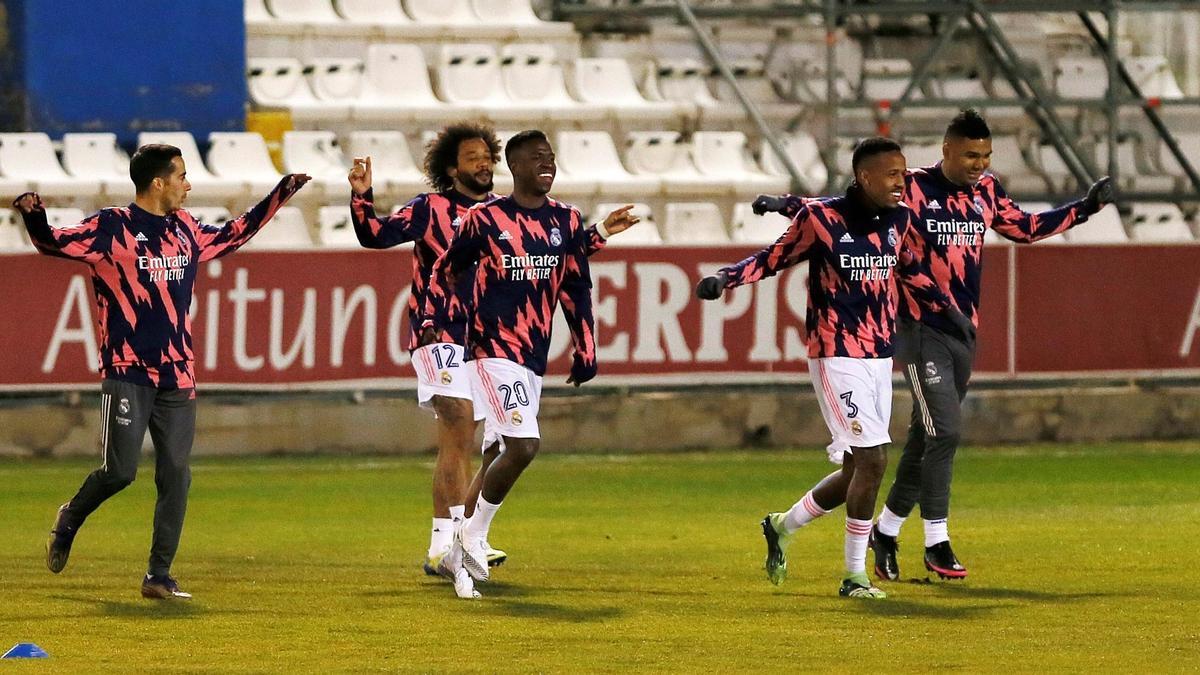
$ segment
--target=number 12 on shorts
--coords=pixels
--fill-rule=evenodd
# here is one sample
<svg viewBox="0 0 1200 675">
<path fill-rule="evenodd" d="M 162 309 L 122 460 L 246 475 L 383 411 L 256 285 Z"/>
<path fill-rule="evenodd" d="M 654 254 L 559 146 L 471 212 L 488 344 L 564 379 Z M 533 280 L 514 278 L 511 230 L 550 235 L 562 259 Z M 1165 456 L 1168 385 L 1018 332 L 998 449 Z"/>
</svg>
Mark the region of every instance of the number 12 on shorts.
<svg viewBox="0 0 1200 675">
<path fill-rule="evenodd" d="M 455 360 L 455 348 L 447 343 L 442 345 L 434 345 L 431 350 L 437 363 L 437 368 L 440 370 L 446 369 L 455 368 L 459 365 Z M 446 351 L 445 362 L 443 364 L 442 350 Z"/>
</svg>

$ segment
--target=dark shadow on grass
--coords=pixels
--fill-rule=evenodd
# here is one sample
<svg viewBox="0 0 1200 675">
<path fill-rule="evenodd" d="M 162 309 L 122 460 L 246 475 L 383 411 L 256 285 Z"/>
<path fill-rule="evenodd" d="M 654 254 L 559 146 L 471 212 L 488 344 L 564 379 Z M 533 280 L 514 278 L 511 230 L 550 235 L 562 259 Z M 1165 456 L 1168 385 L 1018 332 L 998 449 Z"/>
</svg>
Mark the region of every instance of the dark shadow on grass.
<svg viewBox="0 0 1200 675">
<path fill-rule="evenodd" d="M 101 614 L 112 617 L 128 617 L 152 619 L 159 618 L 191 618 L 207 614 L 206 609 L 194 601 L 177 601 L 145 600 L 141 602 L 101 601 L 98 605 Z"/>
<path fill-rule="evenodd" d="M 847 599 L 848 607 L 858 609 L 866 614 L 885 617 L 914 617 L 944 620 L 956 620 L 969 619 L 1013 605 L 1003 603 L 950 607 L 901 599 L 892 596 L 883 600 L 869 600 Z"/>
<path fill-rule="evenodd" d="M 1132 594 L 1096 591 L 1088 592 L 1060 593 L 1029 589 L 988 587 L 956 583 L 930 583 L 939 594 L 968 598 L 999 600 L 1016 600 L 1046 602 L 1072 602 L 1082 600 L 1128 596 Z M 926 585 L 922 580 L 912 580 L 916 583 Z"/>
</svg>

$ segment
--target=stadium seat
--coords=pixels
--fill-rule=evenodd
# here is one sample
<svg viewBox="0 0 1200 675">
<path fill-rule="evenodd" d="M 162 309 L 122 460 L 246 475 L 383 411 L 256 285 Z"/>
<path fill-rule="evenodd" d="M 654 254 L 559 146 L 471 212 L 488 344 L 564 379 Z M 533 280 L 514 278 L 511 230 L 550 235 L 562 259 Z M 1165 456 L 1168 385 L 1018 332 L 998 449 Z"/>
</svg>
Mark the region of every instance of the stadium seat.
<svg viewBox="0 0 1200 675">
<path fill-rule="evenodd" d="M 998 178 L 1008 194 L 1018 199 L 1025 194 L 1047 192 L 1047 184 L 1041 173 L 1026 161 L 1026 154 L 1022 147 L 1023 139 L 1011 134 L 993 134 L 992 139 L 993 154 L 990 169 Z"/>
<path fill-rule="evenodd" d="M 824 192 L 828 179 L 828 171 L 820 155 L 820 148 L 815 138 L 807 132 L 799 131 L 783 136 L 780 140 L 786 152 L 810 190 L 817 192 Z M 769 174 L 787 178 L 788 174 L 769 143 L 764 138 L 761 148 L 761 153 L 763 168 Z"/>
<path fill-rule="evenodd" d="M 731 122 L 744 119 L 747 113 L 740 104 L 718 101 L 709 89 L 707 78 L 710 69 L 697 59 L 661 59 L 648 64 L 643 88 L 651 100 L 672 102 L 681 107 L 679 113 L 692 115 L 699 114 L 705 122 Z"/>
<path fill-rule="evenodd" d="M 679 131 L 647 131 L 643 132 L 630 132 L 627 137 L 626 161 L 631 171 L 637 175 L 658 176 L 662 181 L 664 191 L 669 194 L 706 194 L 730 196 L 736 191 L 736 183 L 723 177 L 706 176 L 700 173 L 694 164 L 691 145 L 683 141 Z"/>
<path fill-rule="evenodd" d="M 268 108 L 284 108 L 291 112 L 294 119 L 306 121 L 323 121 L 343 119 L 349 117 L 350 107 L 346 102 L 324 101 L 315 98 L 304 75 L 304 66 L 296 58 L 260 57 L 247 58 L 247 83 L 251 100 L 258 106 Z"/>
<path fill-rule="evenodd" d="M 349 187 L 347 176 L 351 165 L 341 151 L 335 133 L 331 131 L 286 131 L 283 138 L 282 157 L 285 173 L 306 173 L 313 177 L 313 183 L 320 186 L 326 195 L 340 195 L 348 197 Z"/>
<path fill-rule="evenodd" d="M 500 53 L 502 84 L 508 99 L 530 110 L 530 117 L 540 115 L 555 121 L 575 121 L 580 122 L 597 121 L 605 117 L 606 106 L 581 103 L 571 98 L 566 89 L 563 68 L 553 47 L 544 43 L 515 43 L 504 46 Z"/>
<path fill-rule="evenodd" d="M 367 121 L 401 123 L 406 122 L 436 122 L 444 119 L 451 109 L 434 96 L 424 55 L 420 47 L 412 44 L 373 44 L 368 47 L 364 70 L 364 82 L 360 98 L 353 105 L 353 118 L 359 121 Z"/>
<path fill-rule="evenodd" d="M 821 60 L 801 60 L 795 64 L 796 78 L 794 88 L 794 95 L 800 101 L 812 103 L 824 103 L 828 96 L 828 83 L 826 77 L 827 66 L 822 58 Z M 842 100 L 857 98 L 854 87 L 844 72 L 838 71 L 835 75 L 834 85 L 838 98 Z M 772 99 L 778 103 L 783 102 L 773 90 L 770 93 Z"/>
<path fill-rule="evenodd" d="M 184 209 L 194 217 L 198 221 L 205 224 L 221 226 L 234 218 L 229 209 L 221 206 L 191 206 L 185 205 Z"/>
<path fill-rule="evenodd" d="M 16 210 L 7 208 L 0 208 L 0 254 L 9 253 L 30 253 L 36 250 L 30 242 L 24 228 L 23 222 Z"/>
<path fill-rule="evenodd" d="M 638 90 L 627 60 L 618 58 L 582 58 L 576 60 L 569 69 L 568 88 L 577 100 L 603 106 L 612 117 L 624 120 L 636 120 L 642 123 L 664 123 L 676 116 L 676 107 L 671 103 L 647 101 Z"/>
<path fill-rule="evenodd" d="M 373 26 L 381 28 L 386 32 L 390 28 L 409 28 L 413 27 L 413 20 L 404 12 L 399 0 L 336 0 L 336 9 L 345 21 L 356 26 Z"/>
<path fill-rule="evenodd" d="M 621 162 L 611 137 L 605 131 L 563 131 L 558 134 L 555 146 L 559 170 L 568 175 L 597 182 L 602 197 L 617 199 L 632 199 L 658 194 L 662 187 L 661 181 L 654 176 L 635 176 L 626 170 Z"/>
<path fill-rule="evenodd" d="M 729 244 L 730 240 L 718 205 L 707 202 L 695 203 L 667 203 L 666 214 L 663 231 L 664 239 L 668 244 L 679 245 Z"/>
<path fill-rule="evenodd" d="M 305 69 L 312 91 L 319 100 L 343 103 L 351 103 L 362 94 L 364 65 L 360 59 L 346 58 L 314 58 L 309 60 Z"/>
<path fill-rule="evenodd" d="M 647 204 L 634 202 L 630 214 L 639 218 L 639 222 L 631 228 L 619 234 L 615 235 L 608 240 L 608 246 L 620 247 L 631 246 L 655 246 L 663 244 L 663 240 L 657 223 L 650 208 Z M 624 206 L 629 202 L 604 202 L 596 205 L 592 215 L 591 222 L 599 222 L 613 211 Z"/>
<path fill-rule="evenodd" d="M 415 162 L 405 135 L 398 131 L 356 131 L 350 133 L 347 146 L 348 160 L 352 161 L 354 157 L 372 156 L 372 171 L 376 192 L 383 190 L 406 198 L 429 189 L 422 173 Z M 350 167 L 348 163 L 343 174 L 348 173 Z M 345 193 L 349 194 L 349 185 L 347 181 Z"/>
<path fill-rule="evenodd" d="M 266 7 L 265 0 L 244 0 L 244 19 L 247 25 L 248 32 L 255 27 L 264 27 L 269 26 L 275 22 L 275 20 Z"/>
<path fill-rule="evenodd" d="M 1124 58 L 1123 62 L 1132 78 L 1138 85 L 1143 96 L 1149 98 L 1176 99 L 1185 97 L 1169 65 L 1163 56 L 1137 56 Z"/>
<path fill-rule="evenodd" d="M 318 211 L 318 224 L 317 237 L 319 245 L 324 248 L 341 249 L 355 249 L 360 248 L 353 226 L 348 205 L 321 207 Z"/>
<path fill-rule="evenodd" d="M 327 34 L 329 29 L 340 26 L 343 22 L 342 18 L 336 13 L 330 0 L 265 0 L 271 15 L 281 24 L 289 24 L 318 30 L 323 34 Z"/>
<path fill-rule="evenodd" d="M 507 25 L 516 28 L 516 37 L 527 40 L 542 38 L 565 37 L 573 35 L 575 30 L 573 24 L 566 22 L 544 21 L 535 14 L 529 0 L 472 0 L 471 3 L 474 13 L 484 25 Z"/>
<path fill-rule="evenodd" d="M 1200 171 L 1200 132 L 1194 131 L 1188 131 L 1182 132 L 1172 129 L 1172 135 L 1179 148 L 1195 170 Z M 1182 167 L 1177 161 L 1166 144 L 1160 138 L 1156 138 L 1157 154 L 1157 163 L 1165 173 L 1179 177 L 1187 177 Z"/>
<path fill-rule="evenodd" d="M 213 173 L 223 179 L 243 185 L 249 190 L 253 199 L 261 199 L 266 193 L 277 185 L 282 177 L 272 161 L 264 139 L 260 134 L 252 132 L 212 132 L 209 137 L 210 145 L 208 159 Z"/>
<path fill-rule="evenodd" d="M 1067 241 L 1073 244 L 1103 244 L 1124 243 L 1130 241 L 1119 213 L 1115 205 L 1109 204 L 1090 217 L 1088 221 L 1070 229 L 1065 234 Z"/>
<path fill-rule="evenodd" d="M 1172 203 L 1146 202 L 1132 204 L 1130 230 L 1132 241 L 1143 242 L 1178 243 L 1196 241 L 1179 207 Z"/>
<path fill-rule="evenodd" d="M 409 16 L 419 23 L 432 24 L 462 24 L 471 25 L 478 22 L 478 18 L 471 9 L 469 0 L 403 0 Z"/>
<path fill-rule="evenodd" d="M 102 190 L 108 199 L 117 203 L 126 203 L 134 198 L 134 188 L 128 172 L 129 158 L 117 144 L 115 133 L 68 133 L 63 135 L 63 165 L 67 172 L 76 177 L 99 181 Z"/>
<path fill-rule="evenodd" d="M 732 241 L 736 243 L 761 244 L 765 245 L 775 242 L 790 226 L 791 220 L 786 216 L 776 213 L 767 213 L 760 216 L 753 214 L 750 203 L 741 202 L 734 206 L 731 237 Z"/>
<path fill-rule="evenodd" d="M 735 191 L 741 193 L 781 193 L 788 190 L 789 180 L 762 173 L 749 157 L 746 136 L 740 131 L 719 132 L 715 131 L 702 131 L 694 133 L 692 141 L 692 154 L 698 171 L 705 176 L 722 179 L 731 183 Z"/>
<path fill-rule="evenodd" d="M 47 221 L 52 228 L 58 229 L 71 227 L 82 222 L 86 217 L 84 210 L 77 208 L 60 208 L 46 207 Z"/>
<path fill-rule="evenodd" d="M 1063 57 L 1056 62 L 1054 70 L 1055 77 L 1054 89 L 1061 98 L 1068 99 L 1099 99 L 1104 98 L 1108 80 L 1108 69 L 1104 60 L 1096 57 Z"/>
<path fill-rule="evenodd" d="M 1121 131 L 1117 137 L 1117 156 L 1119 185 L 1121 190 L 1130 191 L 1173 192 L 1179 189 L 1178 177 L 1167 173 L 1155 166 L 1149 152 L 1145 149 L 1141 136 L 1134 131 Z M 1099 169 L 1107 174 L 1108 158 L 1108 135 L 1102 135 L 1096 139 L 1096 152 Z"/>
<path fill-rule="evenodd" d="M 911 81 L 913 73 L 912 65 L 907 59 L 881 59 L 869 58 L 864 60 L 861 84 L 861 98 L 868 101 L 895 101 L 899 99 Z M 918 89 L 911 96 L 911 100 L 919 100 L 923 93 Z"/>
<path fill-rule="evenodd" d="M 986 89 L 983 81 L 977 73 L 972 72 L 967 74 L 953 74 L 942 77 L 935 77 L 929 81 L 930 92 L 939 98 L 954 99 L 988 99 L 990 95 Z"/>
<path fill-rule="evenodd" d="M 21 194 L 31 189 L 31 182 L 22 178 L 7 175 L 2 164 L 0 164 L 0 194 L 11 198 Z"/>
<path fill-rule="evenodd" d="M 504 93 L 499 57 L 494 47 L 484 44 L 443 43 L 440 50 L 437 71 L 437 90 L 440 98 L 458 108 L 458 112 L 473 115 L 487 115 L 492 118 L 512 119 L 515 105 Z M 525 117 L 525 114 L 516 114 L 517 118 Z"/>
<path fill-rule="evenodd" d="M 285 206 L 280 208 L 269 222 L 265 224 L 242 249 L 248 251 L 272 251 L 301 250 L 313 248 L 314 244 L 311 233 L 300 209 L 294 206 Z"/>
<path fill-rule="evenodd" d="M 77 199 L 85 196 L 89 198 L 100 191 L 100 181 L 81 177 L 74 177 L 68 174 L 60 164 L 49 135 L 38 132 L 23 133 L 0 133 L 0 167 L 6 175 L 32 183 L 32 189 L 45 197 Z"/>
<path fill-rule="evenodd" d="M 185 165 L 188 179 L 192 186 L 192 191 L 189 198 L 195 201 L 205 201 L 220 202 L 244 197 L 247 189 L 246 182 L 221 175 L 214 175 L 202 160 L 196 141 L 189 132 L 140 132 L 137 141 L 139 146 L 152 143 L 160 143 L 172 145 L 180 148 Z"/>
<path fill-rule="evenodd" d="M 728 61 L 729 67 L 743 93 L 753 102 L 760 114 L 770 122 L 780 125 L 796 117 L 801 111 L 794 101 L 786 100 L 778 93 L 776 84 L 766 73 L 764 62 L 754 59 Z M 722 77 L 714 77 L 713 81 L 715 95 L 718 101 L 730 105 L 742 106 L 731 85 Z"/>
</svg>

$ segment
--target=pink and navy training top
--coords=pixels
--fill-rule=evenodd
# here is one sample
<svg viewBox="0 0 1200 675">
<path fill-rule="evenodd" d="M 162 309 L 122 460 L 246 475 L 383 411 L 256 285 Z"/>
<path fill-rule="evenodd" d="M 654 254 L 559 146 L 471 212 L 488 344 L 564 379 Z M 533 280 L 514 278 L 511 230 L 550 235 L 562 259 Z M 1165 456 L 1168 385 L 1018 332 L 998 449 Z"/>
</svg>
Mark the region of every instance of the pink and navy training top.
<svg viewBox="0 0 1200 675">
<path fill-rule="evenodd" d="M 806 201 L 800 205 L 788 229 L 776 242 L 736 264 L 720 270 L 727 275 L 726 288 L 752 283 L 805 260 L 809 262 L 808 298 L 806 324 L 809 357 L 887 358 L 893 355 L 898 294 L 895 270 L 899 270 L 904 282 L 932 312 L 945 310 L 950 301 L 920 269 L 906 246 L 911 234 L 913 212 L 904 206 L 881 211 L 868 207 L 858 189 L 853 187 L 844 196 Z"/>
<path fill-rule="evenodd" d="M 539 209 L 522 208 L 510 195 L 470 209 L 444 255 L 435 263 L 425 311 L 426 324 L 439 329 L 470 314 L 466 350 L 469 358 L 503 358 L 522 365 L 540 376 L 545 372 L 555 308 L 561 302 L 577 355 L 589 366 L 595 363 L 594 327 L 588 254 L 594 247 L 592 228 L 584 229 L 579 209 L 549 198 Z M 461 298 L 437 289 L 456 288 L 461 275 L 475 278 L 469 307 Z"/>
<path fill-rule="evenodd" d="M 959 186 L 947 179 L 938 165 L 912 170 L 907 173 L 904 201 L 915 213 L 914 228 L 915 236 L 910 246 L 921 268 L 951 300 L 954 306 L 977 325 L 981 290 L 983 242 L 986 229 L 991 228 L 1002 236 L 1015 242 L 1030 243 L 1062 232 L 1088 219 L 1081 200 L 1036 214 L 1026 213 L 1008 196 L 994 174 L 986 173 L 972 186 Z M 915 319 L 944 331 L 953 332 L 953 327 L 943 316 L 923 310 L 907 287 L 902 287 L 901 317 Z"/>
<path fill-rule="evenodd" d="M 942 292 L 950 298 L 954 306 L 977 326 L 981 291 L 983 242 L 986 229 L 991 228 L 1005 238 L 1020 243 L 1031 243 L 1063 232 L 1089 219 L 1082 200 L 1071 202 L 1057 208 L 1034 214 L 1023 211 L 1006 193 L 994 175 L 988 172 L 973 186 L 960 186 L 945 178 L 940 162 L 932 166 L 908 170 L 903 202 L 915 212 L 914 227 L 916 234 L 910 242 L 910 247 L 924 273 L 935 281 Z M 924 311 L 908 287 L 901 285 L 900 316 L 921 321 L 945 332 L 958 333 L 942 314 Z M 810 198 L 785 195 L 787 205 L 783 214 L 793 216 Z"/>
<path fill-rule="evenodd" d="M 221 226 L 203 224 L 182 209 L 162 217 L 150 213 L 134 204 L 121 208 L 105 208 L 75 226 L 54 229 L 49 226 L 43 207 L 24 215 L 25 226 L 40 253 L 84 262 L 91 268 L 92 284 L 97 303 L 100 340 L 99 367 L 104 378 L 164 389 L 187 389 L 195 386 L 191 324 L 189 313 L 198 264 L 232 253 L 247 242 L 299 190 L 291 176 L 285 177 L 266 198 L 242 216 Z"/>
<path fill-rule="evenodd" d="M 379 218 L 374 208 L 373 189 L 362 195 L 352 193 L 351 202 L 352 221 L 359 243 L 366 248 L 382 249 L 413 241 L 414 248 L 411 290 L 408 303 L 409 325 L 408 350 L 418 349 L 427 293 L 431 290 L 430 279 L 434 263 L 447 249 L 464 216 L 471 207 L 495 199 L 496 195 L 489 193 L 482 203 L 452 189 L 444 192 L 420 194 L 392 215 Z M 460 313 L 451 321 L 438 321 L 439 341 L 466 345 L 467 322 L 465 313 Z M 472 275 L 460 275 L 451 291 L 454 296 L 465 300 L 472 296 L 474 280 Z M 588 230 L 588 256 L 602 248 L 606 242 L 593 225 Z M 446 289 L 440 287 L 434 292 L 445 293 Z"/>
</svg>

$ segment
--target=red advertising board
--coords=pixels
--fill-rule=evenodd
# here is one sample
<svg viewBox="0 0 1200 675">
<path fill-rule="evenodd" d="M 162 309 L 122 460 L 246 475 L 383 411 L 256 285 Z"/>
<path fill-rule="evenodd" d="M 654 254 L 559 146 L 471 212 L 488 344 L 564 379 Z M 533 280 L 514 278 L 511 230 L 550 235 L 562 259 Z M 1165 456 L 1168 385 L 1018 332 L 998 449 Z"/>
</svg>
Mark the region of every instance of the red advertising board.
<svg viewBox="0 0 1200 675">
<path fill-rule="evenodd" d="M 414 381 L 405 346 L 410 260 L 408 251 L 353 251 L 243 252 L 202 266 L 195 293 L 193 329 L 197 381 L 205 388 L 410 387 Z M 1128 246 L 1092 247 L 1045 246 L 989 248 L 985 256 L 982 318 L 976 372 L 979 377 L 1139 374 L 1197 375 L 1200 365 L 1200 246 Z M 744 381 L 792 381 L 805 370 L 804 328 L 806 267 L 802 265 L 750 287 L 736 289 L 717 302 L 699 303 L 691 293 L 699 276 L 753 252 L 751 247 L 709 248 L 609 248 L 591 258 L 601 382 L 663 384 Z M 0 388 L 12 390 L 90 386 L 96 383 L 95 303 L 85 265 L 34 255 L 0 256 L 0 300 L 7 325 L 0 336 Z M 570 335 L 561 324 L 556 329 L 548 384 L 566 377 Z"/>
</svg>

